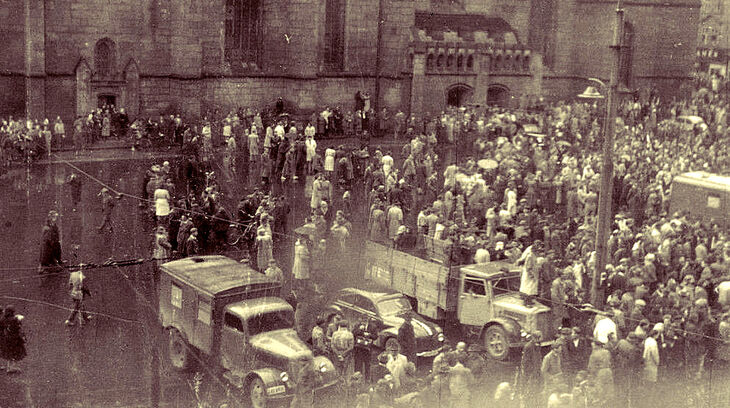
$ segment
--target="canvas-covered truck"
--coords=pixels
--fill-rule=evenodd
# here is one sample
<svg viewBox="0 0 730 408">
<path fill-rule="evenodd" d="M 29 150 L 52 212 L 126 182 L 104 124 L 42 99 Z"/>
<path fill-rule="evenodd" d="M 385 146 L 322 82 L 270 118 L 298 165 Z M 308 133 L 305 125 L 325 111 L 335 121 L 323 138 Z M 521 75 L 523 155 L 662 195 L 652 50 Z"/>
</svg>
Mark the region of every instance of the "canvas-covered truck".
<svg viewBox="0 0 730 408">
<path fill-rule="evenodd" d="M 465 334 L 477 339 L 492 358 L 499 360 L 508 359 L 511 350 L 522 346 L 528 333 L 541 332 L 545 345 L 555 338 L 556 330 L 550 307 L 534 301 L 528 305 L 519 293 L 520 273 L 516 266 L 502 262 L 491 262 L 486 264 L 451 266 L 437 259 L 420 257 L 373 242 L 366 242 L 366 277 L 375 283 L 406 295 L 414 302 L 418 313 L 435 320 L 457 321 Z"/>
<path fill-rule="evenodd" d="M 275 280 L 255 271 L 248 266 L 223 256 L 196 256 L 164 263 L 160 268 L 159 301 L 159 316 L 163 326 L 169 335 L 169 358 L 173 368 L 185 370 L 198 361 L 217 369 L 221 377 L 241 393 L 241 398 L 257 408 L 288 403 L 296 393 L 300 378 L 306 377 L 314 395 L 336 384 L 339 380 L 333 365 L 326 357 L 313 355 L 312 350 L 298 337 L 294 327 L 294 312 L 292 306 L 280 297 L 281 285 Z"/>
</svg>

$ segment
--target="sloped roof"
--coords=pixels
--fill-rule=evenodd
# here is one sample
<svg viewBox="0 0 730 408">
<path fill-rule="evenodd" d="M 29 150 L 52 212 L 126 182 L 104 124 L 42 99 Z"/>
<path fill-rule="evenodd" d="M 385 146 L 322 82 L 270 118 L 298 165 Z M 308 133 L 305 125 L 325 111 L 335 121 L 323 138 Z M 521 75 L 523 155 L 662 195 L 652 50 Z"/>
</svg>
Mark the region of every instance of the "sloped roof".
<svg viewBox="0 0 730 408">
<path fill-rule="evenodd" d="M 489 32 L 490 38 L 500 38 L 506 33 L 510 32 L 514 33 L 513 27 L 502 18 L 498 17 L 494 17 L 478 14 L 438 14 L 427 12 L 416 12 L 415 17 L 415 27 L 424 31 L 435 40 L 442 40 L 444 31 L 453 31 L 458 33 L 461 38 L 469 41 L 473 40 L 473 32 L 478 31 Z"/>
</svg>

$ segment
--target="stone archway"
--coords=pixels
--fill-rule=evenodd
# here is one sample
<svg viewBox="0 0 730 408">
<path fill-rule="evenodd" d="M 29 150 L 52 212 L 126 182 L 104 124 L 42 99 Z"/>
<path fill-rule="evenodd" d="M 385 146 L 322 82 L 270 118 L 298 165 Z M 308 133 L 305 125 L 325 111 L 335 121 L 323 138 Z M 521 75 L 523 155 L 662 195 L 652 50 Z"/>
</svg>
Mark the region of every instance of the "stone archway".
<svg viewBox="0 0 730 408">
<path fill-rule="evenodd" d="M 508 105 L 509 98 L 510 94 L 510 90 L 507 86 L 500 84 L 490 84 L 487 90 L 487 101 L 486 101 L 488 105 L 495 105 L 504 107 Z"/>
<path fill-rule="evenodd" d="M 459 107 L 464 106 L 472 102 L 473 92 L 474 92 L 472 87 L 468 85 L 464 84 L 456 84 L 451 86 L 447 89 L 446 96 L 446 106 L 452 106 Z"/>
</svg>

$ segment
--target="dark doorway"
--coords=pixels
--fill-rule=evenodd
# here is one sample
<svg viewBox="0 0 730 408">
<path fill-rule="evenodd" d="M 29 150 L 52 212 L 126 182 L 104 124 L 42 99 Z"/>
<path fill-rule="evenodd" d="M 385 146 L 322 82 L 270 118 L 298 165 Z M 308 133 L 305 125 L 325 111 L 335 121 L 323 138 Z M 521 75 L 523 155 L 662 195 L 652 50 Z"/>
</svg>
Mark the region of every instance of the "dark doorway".
<svg viewBox="0 0 730 408">
<path fill-rule="evenodd" d="M 489 86 L 487 93 L 487 105 L 495 105 L 505 107 L 507 106 L 509 94 L 509 90 L 502 86 Z"/>
<path fill-rule="evenodd" d="M 450 106 L 460 107 L 465 105 L 471 102 L 473 92 L 471 88 L 467 86 L 462 85 L 458 85 L 449 89 L 447 93 L 447 105 Z"/>
<path fill-rule="evenodd" d="M 116 106 L 116 96 L 114 95 L 98 95 L 97 103 L 97 107 L 101 108 L 105 106 L 112 106 L 112 105 Z"/>
</svg>

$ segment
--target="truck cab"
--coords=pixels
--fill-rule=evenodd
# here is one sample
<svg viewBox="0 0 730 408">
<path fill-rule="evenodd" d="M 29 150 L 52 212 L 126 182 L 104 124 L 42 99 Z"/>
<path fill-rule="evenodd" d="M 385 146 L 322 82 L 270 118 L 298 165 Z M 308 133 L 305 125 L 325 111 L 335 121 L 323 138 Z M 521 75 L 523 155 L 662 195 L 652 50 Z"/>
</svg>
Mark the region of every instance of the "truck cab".
<svg viewBox="0 0 730 408">
<path fill-rule="evenodd" d="M 490 263 L 465 266 L 460 268 L 457 309 L 457 317 L 460 323 L 464 325 L 482 341 L 485 349 L 493 359 L 507 360 L 511 349 L 520 347 L 524 344 L 527 334 L 538 330 L 542 332 L 543 338 L 552 339 L 554 335 L 551 324 L 552 320 L 550 307 L 535 301 L 528 305 L 519 293 L 520 273 L 513 265 L 501 262 L 490 262 Z"/>
<path fill-rule="evenodd" d="M 253 407 L 259 408 L 288 402 L 301 386 L 314 391 L 328 388 L 337 383 L 337 375 L 333 365 L 326 357 L 314 355 L 304 342 L 299 339 L 294 328 L 294 309 L 279 296 L 281 287 L 277 281 L 253 270 L 246 265 L 222 256 L 200 256 L 171 261 L 160 266 L 159 313 L 163 326 L 169 334 L 169 358 L 173 367 L 182 371 L 190 368 L 196 360 L 205 361 L 218 369 L 221 376 L 240 392 Z"/>
</svg>

